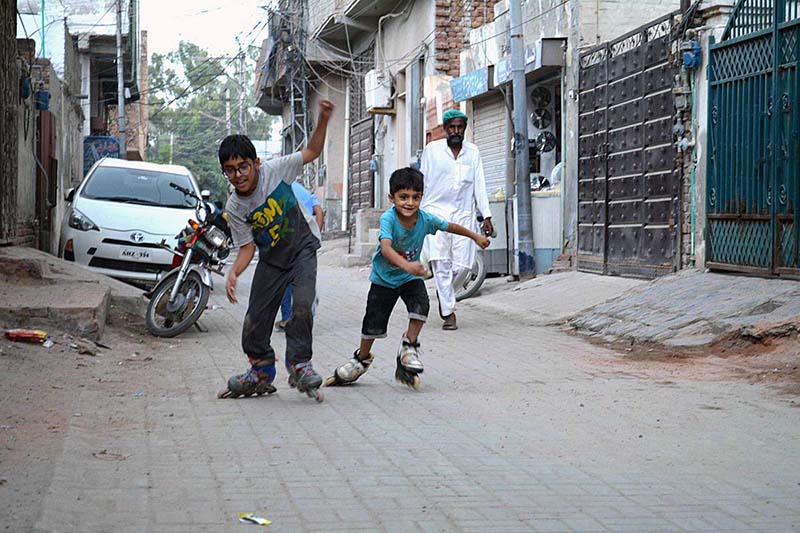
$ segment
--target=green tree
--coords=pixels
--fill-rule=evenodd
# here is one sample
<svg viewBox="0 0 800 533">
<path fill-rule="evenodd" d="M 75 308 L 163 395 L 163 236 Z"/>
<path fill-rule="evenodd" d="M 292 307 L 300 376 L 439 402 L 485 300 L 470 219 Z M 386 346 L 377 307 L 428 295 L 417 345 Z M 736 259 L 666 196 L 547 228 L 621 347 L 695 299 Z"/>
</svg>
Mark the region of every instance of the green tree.
<svg viewBox="0 0 800 533">
<path fill-rule="evenodd" d="M 254 46 L 244 51 L 244 70 L 240 70 L 241 64 L 238 57 L 213 57 L 205 50 L 193 43 L 182 41 L 177 50 L 168 54 L 153 54 L 149 66 L 149 88 L 151 145 L 149 159 L 157 163 L 170 163 L 184 165 L 192 171 L 202 188 L 210 190 L 214 199 L 224 201 L 227 196 L 227 182 L 220 170 L 217 154 L 219 143 L 227 133 L 226 114 L 226 95 L 230 95 L 231 133 L 243 133 L 259 140 L 265 140 L 274 119 L 254 107 L 254 70 L 258 49 Z M 239 127 L 240 111 L 243 107 L 245 128 Z M 245 98 L 242 105 L 240 95 Z"/>
</svg>

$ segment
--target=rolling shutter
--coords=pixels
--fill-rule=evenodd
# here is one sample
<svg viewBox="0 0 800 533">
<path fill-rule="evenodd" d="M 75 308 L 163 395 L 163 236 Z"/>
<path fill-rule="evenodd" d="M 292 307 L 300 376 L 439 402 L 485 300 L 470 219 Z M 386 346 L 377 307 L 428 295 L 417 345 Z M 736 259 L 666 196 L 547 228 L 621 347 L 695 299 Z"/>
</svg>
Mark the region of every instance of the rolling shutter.
<svg viewBox="0 0 800 533">
<path fill-rule="evenodd" d="M 507 125 L 507 113 L 502 95 L 493 95 L 489 97 L 474 101 L 473 112 L 474 143 L 478 146 L 483 164 L 486 183 L 487 193 L 492 200 L 498 190 L 504 190 L 506 177 L 506 165 L 511 155 L 506 153 Z"/>
</svg>

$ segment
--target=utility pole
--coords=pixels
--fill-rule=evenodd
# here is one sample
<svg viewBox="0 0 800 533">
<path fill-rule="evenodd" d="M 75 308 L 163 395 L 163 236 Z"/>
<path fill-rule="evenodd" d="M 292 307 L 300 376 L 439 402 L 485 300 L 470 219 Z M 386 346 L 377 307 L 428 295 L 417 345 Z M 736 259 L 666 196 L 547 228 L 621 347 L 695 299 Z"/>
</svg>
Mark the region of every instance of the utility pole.
<svg viewBox="0 0 800 533">
<path fill-rule="evenodd" d="M 118 104 L 118 132 L 120 148 L 120 159 L 127 159 L 127 145 L 125 121 L 125 105 L 124 82 L 124 71 L 122 41 L 122 0 L 116 0 L 116 42 L 117 76 Z"/>
<path fill-rule="evenodd" d="M 527 115 L 527 99 L 526 95 L 524 46 L 521 9 L 521 0 L 510 0 L 511 50 L 514 117 L 514 134 L 515 164 L 518 222 L 518 258 L 520 279 L 535 278 L 534 249 L 532 223 L 531 194 L 529 166 L 529 149 Z"/>
<path fill-rule="evenodd" d="M 41 0 L 41 36 L 40 34 L 41 40 L 41 57 L 44 58 L 46 57 L 46 53 L 45 28 L 46 28 L 45 23 L 45 0 Z"/>
<path fill-rule="evenodd" d="M 170 133 L 170 141 L 169 164 L 173 164 L 173 158 L 174 138 L 174 134 L 171 130 Z"/>
<path fill-rule="evenodd" d="M 239 102 L 239 127 L 242 134 L 247 134 L 246 129 L 245 96 L 244 76 L 245 60 L 244 52 L 240 45 L 239 50 L 238 74 L 237 78 L 238 82 Z"/>
<path fill-rule="evenodd" d="M 230 91 L 228 87 L 226 87 L 225 92 L 225 121 L 226 125 L 227 135 L 231 135 L 232 129 L 231 119 L 230 96 Z"/>
</svg>

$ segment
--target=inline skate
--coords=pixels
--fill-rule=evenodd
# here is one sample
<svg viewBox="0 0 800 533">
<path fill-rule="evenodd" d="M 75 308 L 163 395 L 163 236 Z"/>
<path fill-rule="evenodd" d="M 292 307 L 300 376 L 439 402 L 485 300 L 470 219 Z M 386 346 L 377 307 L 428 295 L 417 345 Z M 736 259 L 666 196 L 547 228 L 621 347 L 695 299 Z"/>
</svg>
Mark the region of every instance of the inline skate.
<svg viewBox="0 0 800 533">
<path fill-rule="evenodd" d="M 271 384 L 274 380 L 276 372 L 274 363 L 266 365 L 262 364 L 256 364 L 251 361 L 252 366 L 244 373 L 239 375 L 235 375 L 229 378 L 226 388 L 218 392 L 217 396 L 219 399 L 230 398 L 234 399 L 242 396 L 249 397 L 254 395 L 273 394 L 278 390 Z"/>
<path fill-rule="evenodd" d="M 360 353 L 360 349 L 356 349 L 351 360 L 339 367 L 334 371 L 333 375 L 325 380 L 325 386 L 329 386 L 346 385 L 354 383 L 358 378 L 366 372 L 374 360 L 373 354 L 369 354 L 367 358 L 361 358 Z"/>
<path fill-rule="evenodd" d="M 323 381 L 320 375 L 314 371 L 313 367 L 310 361 L 308 362 L 295 364 L 290 366 L 289 373 L 288 384 L 294 388 L 319 402 L 324 401 L 324 396 L 320 390 Z"/>
<path fill-rule="evenodd" d="M 404 336 L 398 349 L 397 364 L 395 375 L 396 380 L 416 390 L 419 390 L 421 382 L 419 374 L 423 372 L 424 369 L 419 357 L 419 350 L 420 346 L 419 342 L 411 342 L 408 338 Z"/>
</svg>

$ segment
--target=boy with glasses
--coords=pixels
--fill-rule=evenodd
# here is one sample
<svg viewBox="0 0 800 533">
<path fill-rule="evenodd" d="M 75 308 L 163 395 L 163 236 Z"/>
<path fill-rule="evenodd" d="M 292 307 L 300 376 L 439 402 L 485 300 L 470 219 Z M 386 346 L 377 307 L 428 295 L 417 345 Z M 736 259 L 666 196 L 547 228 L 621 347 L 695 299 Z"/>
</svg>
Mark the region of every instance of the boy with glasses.
<svg viewBox="0 0 800 533">
<path fill-rule="evenodd" d="M 317 252 L 321 242 L 320 230 L 312 215 L 296 197 L 291 186 L 306 164 L 318 158 L 323 148 L 328 122 L 334 108 L 333 102 L 322 99 L 318 121 L 307 147 L 293 154 L 261 162 L 250 139 L 243 135 L 228 135 L 220 145 L 218 155 L 223 172 L 235 189 L 227 203 L 226 209 L 234 242 L 239 251 L 227 277 L 226 292 L 229 301 L 237 303 L 235 292 L 238 278 L 250 263 L 258 246 L 259 258 L 253 280 L 242 333 L 242 347 L 251 365 L 245 373 L 230 377 L 226 388 L 218 393 L 219 398 L 272 394 L 276 390 L 272 383 L 275 377 L 275 353 L 270 344 L 272 327 L 284 293 L 289 284 L 293 285 L 293 316 L 286 328 L 286 364 L 289 371 L 289 384 L 319 401 L 323 399 L 319 390 L 322 380 L 311 365 L 313 316 L 312 307 L 314 301 L 317 269 Z"/>
</svg>

